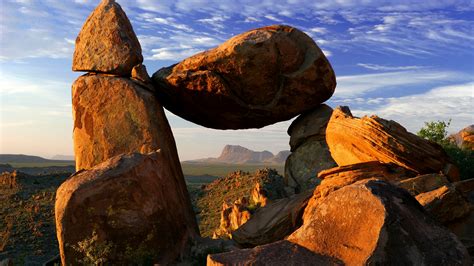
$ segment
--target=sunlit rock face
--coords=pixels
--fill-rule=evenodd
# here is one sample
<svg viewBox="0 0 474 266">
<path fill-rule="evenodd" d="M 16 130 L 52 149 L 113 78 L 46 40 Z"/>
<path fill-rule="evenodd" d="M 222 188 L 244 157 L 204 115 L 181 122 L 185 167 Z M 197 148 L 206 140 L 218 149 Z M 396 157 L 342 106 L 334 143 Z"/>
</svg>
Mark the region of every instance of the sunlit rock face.
<svg viewBox="0 0 474 266">
<path fill-rule="evenodd" d="M 74 83 L 72 89 L 72 100 L 74 125 L 73 134 L 76 163 L 77 170 L 90 168 L 112 157 L 123 153 L 134 152 L 146 153 L 160 149 L 176 159 L 176 167 L 180 166 L 173 136 L 163 109 L 152 92 L 131 79 L 100 74 L 96 75 L 89 74 L 79 77 Z"/>
<path fill-rule="evenodd" d="M 114 74 L 124 76 L 130 76 L 133 67 L 138 64 L 142 63 L 143 59 L 141 52 L 141 46 L 126 15 L 118 3 L 113 0 L 103 0 L 85 22 L 76 40 L 72 67 L 73 71 L 81 71 L 103 73 Z"/>
<path fill-rule="evenodd" d="M 180 256 L 185 255 L 191 240 L 199 235 L 198 230 L 180 170 L 175 168 L 173 158 L 159 151 L 147 154 L 133 153 L 116 156 L 88 170 L 79 171 L 60 186 L 57 191 L 55 209 L 58 242 L 63 265 L 71 265 L 96 263 L 93 259 L 100 254 L 100 262 L 107 264 L 116 264 L 145 263 L 139 260 L 148 259 L 156 263 L 167 264 L 175 262 Z"/>
<path fill-rule="evenodd" d="M 384 181 L 373 179 L 366 179 L 332 192 L 321 201 L 313 201 L 308 204 L 317 204 L 309 213 L 306 209 L 302 227 L 289 236 L 288 240 L 319 254 L 333 257 L 342 260 L 346 265 L 385 264 L 416 265 L 430 265 L 434 264 L 451 265 L 470 265 L 470 258 L 465 247 L 454 235 L 432 218 L 414 198 L 406 191 Z"/>
<path fill-rule="evenodd" d="M 258 128 L 291 118 L 303 112 L 311 109 L 330 98 L 336 86 L 335 74 L 330 64 L 321 50 L 310 37 L 298 29 L 289 26 L 275 25 L 252 30 L 233 37 L 218 47 L 192 56 L 175 65 L 161 69 L 154 74 L 153 78 L 165 108 L 183 118 L 206 127 L 221 129 L 233 129 Z"/>
<path fill-rule="evenodd" d="M 340 166 L 369 161 L 379 161 L 387 163 L 394 163 L 420 174 L 424 174 L 437 173 L 441 171 L 445 173 L 451 181 L 459 180 L 459 172 L 455 166 L 451 163 L 449 158 L 441 146 L 417 136 L 409 132 L 399 124 L 391 120 L 386 120 L 375 116 L 358 118 L 353 116 L 348 107 L 339 107 L 334 110 L 327 127 L 326 132 L 326 139 L 332 157 L 336 162 Z"/>
</svg>

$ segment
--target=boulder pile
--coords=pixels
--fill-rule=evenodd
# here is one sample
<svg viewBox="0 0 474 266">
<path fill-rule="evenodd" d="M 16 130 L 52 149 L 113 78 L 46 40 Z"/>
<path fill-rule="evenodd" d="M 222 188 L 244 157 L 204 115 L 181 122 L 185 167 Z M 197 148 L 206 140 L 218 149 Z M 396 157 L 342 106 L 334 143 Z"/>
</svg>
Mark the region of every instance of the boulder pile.
<svg viewBox="0 0 474 266">
<path fill-rule="evenodd" d="M 474 179 L 459 181 L 459 172 L 442 147 L 412 134 L 396 122 L 374 116 L 354 117 L 348 107 L 331 108 L 323 103 L 335 92 L 336 78 L 330 63 L 315 42 L 303 32 L 290 26 L 274 25 L 248 31 L 232 38 L 215 48 L 192 56 L 174 65 L 160 69 L 150 78 L 143 63 L 140 44 L 124 11 L 114 0 L 102 0 L 84 24 L 76 40 L 72 70 L 88 72 L 76 80 L 72 86 L 73 132 L 76 172 L 57 190 L 55 208 L 57 234 L 62 265 L 91 264 L 131 265 L 140 264 L 196 264 L 192 256 L 206 257 L 209 265 L 472 265 L 468 251 L 474 252 Z M 298 116 L 289 127 L 291 153 L 285 164 L 285 178 L 269 168 L 253 174 L 237 172 L 203 187 L 198 216 L 202 235 L 231 240 L 201 238 L 195 215 L 185 183 L 172 132 L 162 106 L 180 117 L 207 127 L 219 129 L 258 128 Z M 469 147 L 470 135 L 462 133 L 454 141 L 463 147 Z M 13 179 L 4 176 L 0 182 L 13 187 Z"/>
</svg>

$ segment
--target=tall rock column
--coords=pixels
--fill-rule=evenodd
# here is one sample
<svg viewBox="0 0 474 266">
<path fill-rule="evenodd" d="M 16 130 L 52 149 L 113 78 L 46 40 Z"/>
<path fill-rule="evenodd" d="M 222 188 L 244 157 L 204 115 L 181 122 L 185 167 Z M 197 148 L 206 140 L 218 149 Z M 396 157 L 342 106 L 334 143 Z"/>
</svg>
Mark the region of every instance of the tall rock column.
<svg viewBox="0 0 474 266">
<path fill-rule="evenodd" d="M 168 256 L 164 263 L 169 263 L 178 256 L 175 248 L 184 250 L 188 242 L 184 240 L 176 241 L 176 239 L 191 239 L 199 235 L 199 231 L 185 183 L 173 136 L 162 106 L 154 95 L 154 90 L 145 68 L 142 64 L 143 58 L 140 45 L 129 20 L 119 4 L 112 0 L 103 0 L 87 19 L 77 38 L 72 67 L 73 71 L 85 71 L 89 73 L 77 78 L 72 87 L 72 99 L 74 126 L 73 135 L 77 171 L 94 172 L 97 166 L 113 157 L 134 152 L 145 154 L 159 150 L 160 160 L 150 161 L 147 167 L 152 168 L 149 164 L 154 164 L 160 175 L 154 175 L 152 171 L 136 171 L 132 174 L 139 175 L 136 182 L 123 186 L 129 191 L 116 191 L 121 195 L 128 195 L 132 202 L 139 200 L 135 193 L 157 176 L 158 185 L 150 186 L 146 193 L 161 195 L 164 189 L 173 198 L 156 196 L 154 200 L 137 203 L 132 209 L 132 204 L 124 205 L 109 198 L 113 185 L 94 187 L 93 182 L 99 184 L 108 182 L 102 173 L 96 173 L 96 181 L 89 179 L 80 180 L 82 175 L 74 175 L 67 181 L 78 185 L 70 186 L 57 195 L 56 204 L 56 223 L 63 265 L 75 264 L 79 255 L 70 249 L 85 241 L 72 244 L 67 241 L 92 232 L 84 232 L 84 228 L 92 229 L 88 224 L 91 220 L 76 218 L 74 212 L 67 211 L 80 203 L 69 200 L 75 197 L 60 196 L 81 194 L 87 205 L 101 207 L 94 210 L 94 217 L 108 217 L 108 210 L 120 209 L 122 213 L 134 212 L 143 214 L 153 220 L 146 223 L 160 225 L 160 232 L 175 232 L 172 240 L 165 234 L 160 234 L 163 239 L 153 241 L 167 243 L 175 256 Z M 103 243 L 127 241 L 128 236 L 136 240 L 136 235 L 130 235 L 134 230 L 116 232 L 111 220 L 96 221 L 94 230 Z M 160 208 L 173 204 L 173 209 L 166 209 L 165 213 L 158 215 L 149 215 L 150 210 L 160 210 L 155 213 L 163 212 Z M 179 231 L 168 221 L 173 216 L 173 224 L 181 226 Z M 95 203 L 89 201 L 88 195 L 93 194 Z M 108 170 L 112 173 L 121 171 L 117 168 Z M 127 177 L 117 177 L 117 183 Z M 101 208 L 105 201 L 110 205 Z M 116 239 L 117 234 L 124 239 Z M 77 254 L 72 257 L 67 254 Z"/>
</svg>

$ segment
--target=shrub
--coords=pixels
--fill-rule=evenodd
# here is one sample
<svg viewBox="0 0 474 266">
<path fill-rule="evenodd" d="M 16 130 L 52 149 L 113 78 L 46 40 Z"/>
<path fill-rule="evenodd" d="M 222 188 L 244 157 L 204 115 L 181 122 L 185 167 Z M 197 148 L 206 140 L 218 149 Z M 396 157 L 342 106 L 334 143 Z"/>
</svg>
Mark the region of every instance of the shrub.
<svg viewBox="0 0 474 266">
<path fill-rule="evenodd" d="M 474 177 L 474 152 L 471 150 L 465 150 L 460 148 L 455 144 L 450 141 L 447 137 L 448 133 L 447 129 L 451 123 L 451 119 L 448 121 L 437 121 L 425 122 L 425 126 L 418 131 L 417 135 L 423 138 L 437 143 L 441 145 L 453 162 L 453 163 L 457 165 L 460 171 L 461 179 L 468 179 Z"/>
</svg>

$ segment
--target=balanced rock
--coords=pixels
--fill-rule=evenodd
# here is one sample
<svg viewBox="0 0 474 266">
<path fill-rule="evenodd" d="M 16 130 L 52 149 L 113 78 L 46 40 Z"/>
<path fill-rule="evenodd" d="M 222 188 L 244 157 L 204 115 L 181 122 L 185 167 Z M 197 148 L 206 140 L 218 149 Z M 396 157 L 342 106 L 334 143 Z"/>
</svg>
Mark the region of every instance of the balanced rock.
<svg viewBox="0 0 474 266">
<path fill-rule="evenodd" d="M 316 177 L 320 171 L 337 166 L 332 158 L 327 145 L 325 137 L 326 127 L 332 113 L 332 108 L 324 104 L 316 108 L 299 116 L 293 121 L 288 130 L 290 137 L 290 146 L 292 152 L 285 162 L 285 180 L 286 184 L 294 189 L 296 193 L 310 189 L 312 190 L 320 182 Z"/>
<path fill-rule="evenodd" d="M 163 153 L 167 153 L 176 158 L 174 164 L 180 169 L 179 161 L 173 136 L 163 109 L 152 92 L 141 86 L 136 82 L 130 79 L 112 76 L 87 74 L 78 78 L 73 85 L 72 94 L 74 126 L 73 133 L 75 157 L 77 170 L 90 168 L 97 164 L 102 162 L 109 158 L 123 153 L 134 152 L 148 153 L 160 148 Z"/>
<path fill-rule="evenodd" d="M 470 205 L 468 201 L 463 197 L 461 193 L 456 190 L 455 185 L 445 185 L 437 189 L 417 195 L 416 198 L 421 205 L 429 212 L 441 222 L 444 224 L 448 224 L 448 223 L 466 216 L 470 213 Z"/>
<path fill-rule="evenodd" d="M 207 266 L 226 266 L 249 265 L 273 265 L 277 266 L 296 265 L 345 265 L 340 261 L 330 257 L 314 253 L 303 247 L 285 240 L 261 246 L 258 246 L 252 249 L 245 249 L 237 250 L 225 253 L 207 255 Z"/>
<path fill-rule="evenodd" d="M 169 264 L 185 254 L 190 241 L 199 235 L 197 225 L 181 174 L 175 167 L 174 158 L 165 153 L 159 151 L 147 154 L 133 153 L 116 156 L 88 170 L 79 171 L 58 188 L 56 196 L 55 210 L 57 233 L 62 263 L 64 265 L 70 265 L 96 263 L 98 261 L 88 261 L 96 256 L 104 263 L 113 265 L 139 263 L 135 258 L 150 258 L 154 263 Z"/>
<path fill-rule="evenodd" d="M 206 127 L 221 129 L 233 129 L 258 128 L 291 118 L 305 111 L 312 109 L 332 96 L 336 85 L 335 75 L 330 64 L 322 52 L 311 38 L 301 31 L 289 26 L 275 25 L 252 30 L 233 37 L 218 47 L 195 55 L 175 65 L 158 70 L 153 76 L 160 98 L 167 109 L 183 118 Z"/>
<path fill-rule="evenodd" d="M 310 213 L 304 216 L 302 226 L 287 239 L 316 253 L 340 259 L 345 265 L 472 265 L 466 249 L 456 236 L 433 220 L 413 197 L 404 190 L 381 180 L 369 179 L 349 185 L 331 193 Z"/>
<path fill-rule="evenodd" d="M 287 198 L 280 199 L 270 203 L 262 208 L 258 209 L 250 218 L 249 220 L 232 233 L 232 239 L 241 246 L 246 247 L 254 247 L 260 245 L 268 244 L 283 239 L 297 229 L 303 223 L 301 218 L 308 201 L 312 194 L 312 191 L 307 191 Z"/>
<path fill-rule="evenodd" d="M 122 76 L 130 76 L 133 67 L 143 61 L 140 44 L 126 15 L 118 3 L 113 0 L 103 0 L 87 19 L 80 32 L 76 40 L 75 48 L 72 67 L 73 71 L 81 71 L 103 73 L 114 74 Z"/>
<path fill-rule="evenodd" d="M 457 133 L 450 136 L 449 135 L 449 140 L 453 143 L 457 145 L 460 149 L 474 150 L 474 125 L 471 125 L 461 130 Z"/>
<path fill-rule="evenodd" d="M 341 166 L 370 161 L 379 161 L 389 163 L 394 163 L 420 174 L 425 174 L 443 172 L 453 181 L 459 180 L 459 172 L 455 166 L 451 163 L 449 157 L 440 145 L 417 136 L 409 132 L 399 124 L 391 120 L 390 121 L 374 116 L 369 117 L 365 116 L 361 118 L 353 117 L 348 107 L 340 107 L 334 110 L 326 130 L 326 139 L 332 157 L 340 167 Z"/>
</svg>

